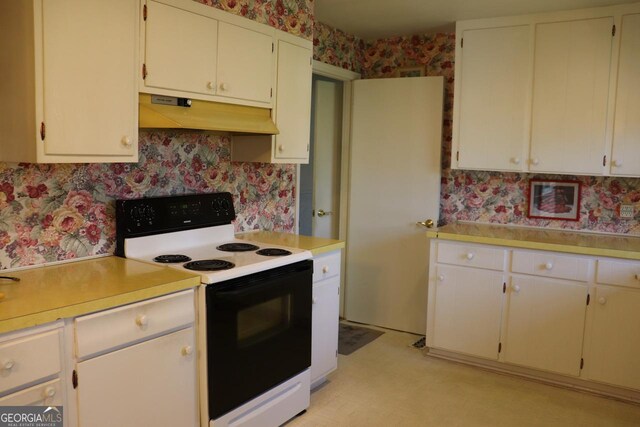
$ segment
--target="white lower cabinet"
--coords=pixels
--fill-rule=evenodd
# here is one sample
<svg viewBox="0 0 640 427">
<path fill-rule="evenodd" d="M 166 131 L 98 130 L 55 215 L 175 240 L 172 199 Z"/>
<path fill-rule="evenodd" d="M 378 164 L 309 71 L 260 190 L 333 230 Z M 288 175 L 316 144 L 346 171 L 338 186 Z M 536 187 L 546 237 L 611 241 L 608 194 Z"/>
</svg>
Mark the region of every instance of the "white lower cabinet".
<svg viewBox="0 0 640 427">
<path fill-rule="evenodd" d="M 153 426 L 157 427 L 198 426 L 195 326 L 194 292 L 190 290 L 86 316 L 76 319 L 76 349 L 90 349 L 90 351 L 76 351 L 77 360 L 74 377 L 78 406 L 78 423 L 80 427 L 120 426 L 125 427 Z M 106 346 L 92 345 L 101 335 Z"/>
<path fill-rule="evenodd" d="M 501 312 L 503 297 L 503 272 L 455 266 L 437 265 L 436 274 L 435 289 L 429 296 L 433 301 L 434 312 L 432 317 L 433 321 L 427 334 L 428 345 L 434 347 L 490 359 L 497 360 L 500 335 Z"/>
<path fill-rule="evenodd" d="M 338 335 L 339 325 L 339 304 L 341 251 L 337 250 L 329 253 L 314 257 L 314 272 L 312 318 L 312 348 L 311 387 L 313 388 L 326 380 L 326 376 L 337 368 Z"/>
<path fill-rule="evenodd" d="M 539 250 L 531 250 L 433 239 L 431 243 L 426 343 L 430 354 L 465 361 L 596 391 L 640 402 L 640 371 L 637 367 L 637 359 L 640 352 L 640 261 L 635 261 Z"/>
<path fill-rule="evenodd" d="M 511 278 L 511 285 L 508 289 L 508 301 L 505 313 L 505 328 L 503 348 L 505 362 L 578 377 L 580 370 L 588 288 L 587 283 L 535 277 L 517 277 Z"/>
</svg>

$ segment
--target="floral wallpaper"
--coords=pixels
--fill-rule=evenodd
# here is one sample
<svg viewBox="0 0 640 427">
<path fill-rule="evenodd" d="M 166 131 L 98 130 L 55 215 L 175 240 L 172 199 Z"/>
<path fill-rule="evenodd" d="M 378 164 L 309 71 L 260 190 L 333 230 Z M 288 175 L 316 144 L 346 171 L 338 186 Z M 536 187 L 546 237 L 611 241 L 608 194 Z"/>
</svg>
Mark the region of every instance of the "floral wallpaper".
<svg viewBox="0 0 640 427">
<path fill-rule="evenodd" d="M 195 1 L 227 11 L 276 28 L 304 38 L 308 40 L 312 39 L 313 25 L 313 0 L 195 0 Z"/>
<path fill-rule="evenodd" d="M 450 169 L 452 130 L 453 93 L 455 48 L 455 34 L 418 35 L 365 42 L 364 55 L 355 55 L 363 60 L 361 71 L 364 78 L 377 78 L 394 77 L 398 68 L 403 67 L 424 66 L 426 76 L 445 76 L 445 96 L 442 153 L 442 177 L 440 221 L 444 224 L 460 220 L 494 223 L 547 227 L 640 235 L 640 179 L 634 178 L 592 177 L 581 176 L 577 177 L 455 170 Z M 527 203 L 528 183 L 531 178 L 552 179 L 578 179 L 581 183 L 581 195 L 580 218 L 578 222 L 555 220 L 527 219 Z M 617 209 L 621 203 L 635 204 L 636 215 L 634 219 L 620 219 Z"/>
<path fill-rule="evenodd" d="M 328 64 L 359 73 L 362 73 L 363 56 L 365 49 L 365 44 L 363 40 L 334 28 L 320 22 L 316 22 L 314 26 L 313 35 L 313 41 L 314 49 L 313 53 L 314 59 Z"/>
<path fill-rule="evenodd" d="M 235 226 L 238 231 L 256 228 L 290 232 L 294 227 L 295 165 L 284 165 L 231 162 L 229 138 L 212 135 L 162 132 L 140 132 L 140 163 L 48 165 L 25 164 L 15 165 L 0 163 L 0 269 L 113 252 L 115 239 L 115 219 L 114 200 L 118 198 L 134 198 L 204 192 L 228 191 L 233 194 L 237 217 Z"/>
</svg>

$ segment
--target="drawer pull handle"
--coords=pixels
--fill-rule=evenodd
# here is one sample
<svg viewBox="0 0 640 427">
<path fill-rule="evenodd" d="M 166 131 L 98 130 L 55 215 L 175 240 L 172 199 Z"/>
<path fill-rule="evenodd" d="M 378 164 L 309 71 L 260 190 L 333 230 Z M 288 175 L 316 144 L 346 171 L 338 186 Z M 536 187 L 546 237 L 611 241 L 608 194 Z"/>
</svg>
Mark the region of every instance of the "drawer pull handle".
<svg viewBox="0 0 640 427">
<path fill-rule="evenodd" d="M 326 274 L 327 273 L 328 273 L 330 269 L 329 268 L 328 266 L 323 266 L 322 271 L 322 272 Z"/>
<path fill-rule="evenodd" d="M 472 260 L 474 257 L 475 256 L 474 253 L 470 252 L 466 254 L 467 261 L 468 260 Z"/>
<path fill-rule="evenodd" d="M 7 371 L 11 371 L 14 366 L 15 363 L 13 359 L 8 359 L 2 362 L 2 366 L 3 370 Z"/>
<path fill-rule="evenodd" d="M 521 289 L 519 285 L 514 285 L 513 284 L 512 289 L 515 293 L 519 293 Z"/>
<path fill-rule="evenodd" d="M 226 83 L 221 83 L 220 85 L 220 89 L 223 91 L 228 91 L 229 89 L 229 85 Z"/>
<path fill-rule="evenodd" d="M 445 277 L 445 276 L 441 274 L 441 275 L 438 276 L 438 280 L 440 281 L 444 281 Z"/>
<path fill-rule="evenodd" d="M 545 267 L 546 270 L 550 270 L 553 269 L 553 265 L 554 266 L 552 262 L 547 262 L 544 267 Z"/>
<path fill-rule="evenodd" d="M 146 315 L 138 315 L 135 320 L 135 322 L 139 327 L 143 329 L 147 327 L 148 325 L 148 319 Z"/>
<path fill-rule="evenodd" d="M 56 389 L 50 385 L 43 390 L 43 398 L 45 398 L 45 399 L 54 397 L 56 393 Z"/>
<path fill-rule="evenodd" d="M 214 83 L 210 81 L 209 81 L 206 86 L 207 86 L 207 89 L 212 90 L 215 88 Z"/>
<path fill-rule="evenodd" d="M 181 354 L 186 357 L 187 356 L 191 355 L 193 353 L 193 349 L 192 346 L 188 345 L 185 345 L 181 350 Z"/>
<path fill-rule="evenodd" d="M 598 304 L 605 305 L 607 301 L 608 300 L 604 297 L 600 297 L 598 301 L 600 303 Z"/>
</svg>

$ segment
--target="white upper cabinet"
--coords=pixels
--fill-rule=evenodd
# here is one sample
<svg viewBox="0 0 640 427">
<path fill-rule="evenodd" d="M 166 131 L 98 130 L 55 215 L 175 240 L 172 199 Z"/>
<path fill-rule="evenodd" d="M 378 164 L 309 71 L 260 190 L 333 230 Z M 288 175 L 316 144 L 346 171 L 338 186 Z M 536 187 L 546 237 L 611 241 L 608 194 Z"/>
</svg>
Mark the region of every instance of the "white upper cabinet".
<svg viewBox="0 0 640 427">
<path fill-rule="evenodd" d="M 612 39 L 613 17 L 538 24 L 536 28 L 531 142 L 530 155 L 530 170 L 536 172 L 563 172 L 579 174 L 602 174 L 604 164 Z"/>
<path fill-rule="evenodd" d="M 610 167 L 610 175 L 635 176 L 640 176 L 640 42 L 640 13 L 623 16 L 620 35 L 621 39 L 617 90 L 616 97 L 613 145 Z"/>
<path fill-rule="evenodd" d="M 276 29 L 190 0 L 147 0 L 143 5 L 143 19 L 144 35 L 142 43 L 143 57 L 141 68 L 140 92 L 270 108 L 272 104 L 274 81 L 274 34 Z"/>
<path fill-rule="evenodd" d="M 495 28 L 482 28 L 462 31 L 462 39 L 458 42 L 457 59 L 459 76 L 456 80 L 456 112 L 458 120 L 454 122 L 454 144 L 460 152 L 456 162 L 459 168 L 484 170 L 489 169 L 508 171 L 522 171 L 523 155 L 523 147 L 528 137 L 526 133 L 527 111 L 524 101 L 528 97 L 530 66 L 529 42 L 530 32 L 529 27 L 524 25 Z"/>
<path fill-rule="evenodd" d="M 456 76 L 454 102 L 452 168 L 580 175 L 607 175 L 640 176 L 640 17 L 640 3 L 616 6 L 510 17 L 457 22 Z"/>
<path fill-rule="evenodd" d="M 216 72 L 218 25 L 218 21 L 211 18 L 154 1 L 149 1 L 147 5 L 146 38 L 144 63 L 146 76 L 144 80 L 144 85 L 149 88 L 158 88 L 213 95 L 216 87 Z"/>
<path fill-rule="evenodd" d="M 250 30 L 220 21 L 218 39 L 218 80 L 217 95 L 227 97 L 262 102 L 267 104 L 271 102 L 273 82 L 272 77 L 274 47 L 272 34 L 266 34 Z"/>
<path fill-rule="evenodd" d="M 138 51 L 138 5 L 131 0 L 98 1 L 68 0 L 4 2 L 0 8 L 0 62 L 3 68 L 3 78 L 0 83 L 3 100 L 0 112 L 0 161 L 49 163 L 82 162 L 116 162 L 137 161 L 138 107 L 136 79 Z"/>
</svg>

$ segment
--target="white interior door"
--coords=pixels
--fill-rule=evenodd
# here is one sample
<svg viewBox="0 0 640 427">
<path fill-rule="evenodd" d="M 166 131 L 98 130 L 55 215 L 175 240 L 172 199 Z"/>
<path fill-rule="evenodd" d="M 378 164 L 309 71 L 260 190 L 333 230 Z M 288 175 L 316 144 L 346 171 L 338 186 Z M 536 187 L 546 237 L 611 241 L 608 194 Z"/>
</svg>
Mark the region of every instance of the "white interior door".
<svg viewBox="0 0 640 427">
<path fill-rule="evenodd" d="M 342 131 L 342 82 L 314 79 L 314 102 L 313 169 L 314 173 L 313 186 L 313 204 L 312 233 L 314 237 L 338 238 L 339 226 L 340 166 L 340 143 Z"/>
<path fill-rule="evenodd" d="M 416 225 L 417 221 L 431 219 L 436 223 L 439 215 L 441 137 L 443 98 L 443 77 L 419 77 L 415 78 L 358 80 L 353 84 L 350 183 L 346 270 L 346 319 L 421 334 L 425 334 L 427 299 L 428 244 L 423 227 Z"/>
</svg>

